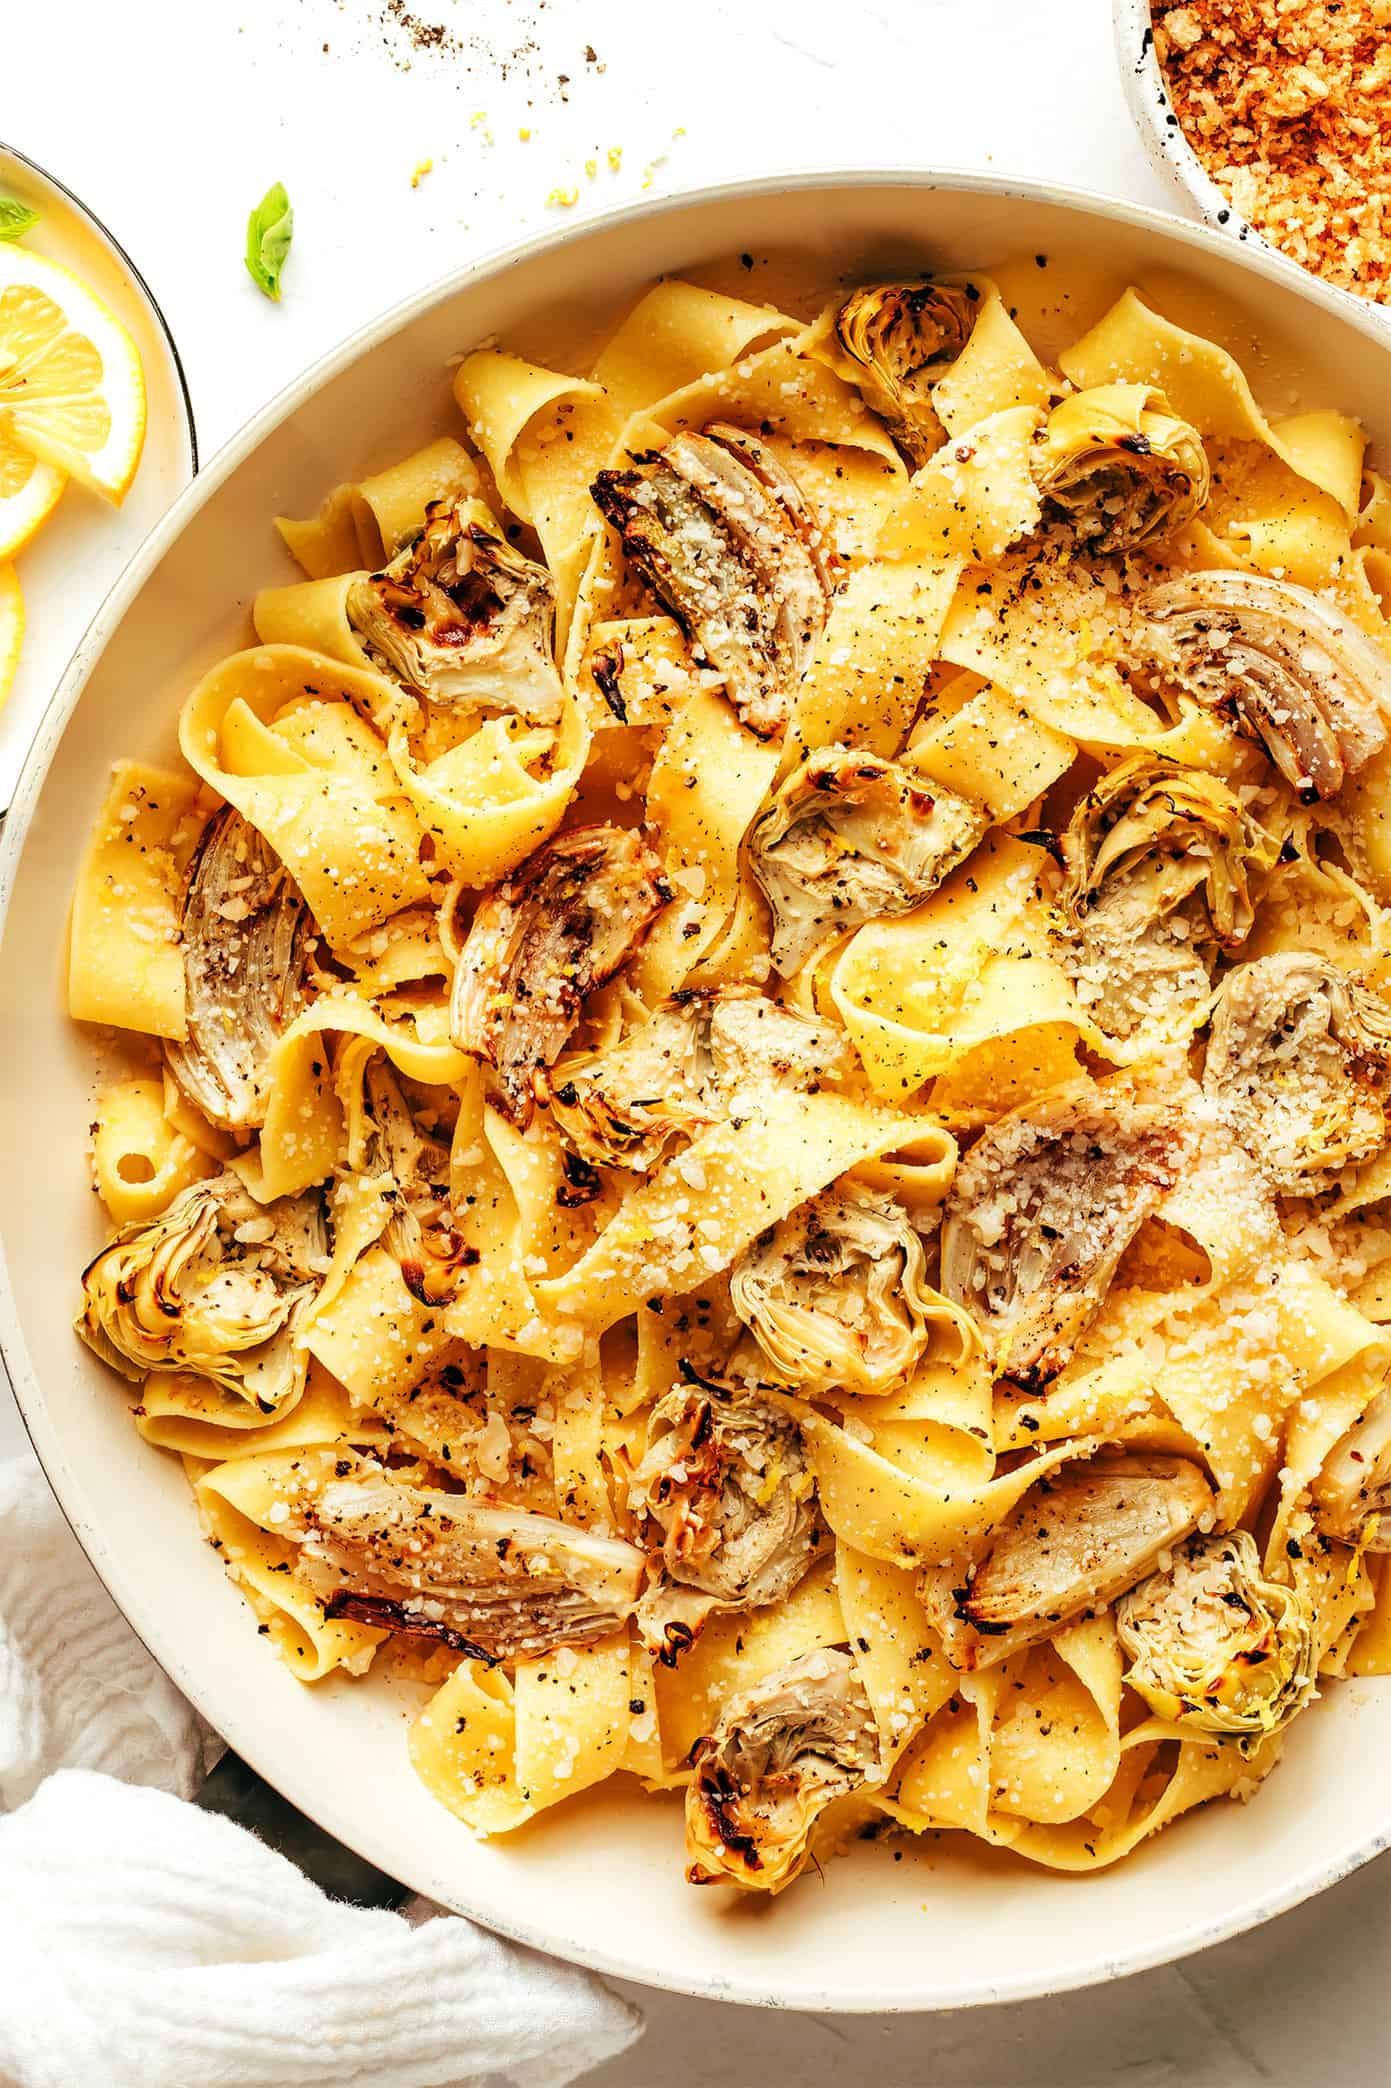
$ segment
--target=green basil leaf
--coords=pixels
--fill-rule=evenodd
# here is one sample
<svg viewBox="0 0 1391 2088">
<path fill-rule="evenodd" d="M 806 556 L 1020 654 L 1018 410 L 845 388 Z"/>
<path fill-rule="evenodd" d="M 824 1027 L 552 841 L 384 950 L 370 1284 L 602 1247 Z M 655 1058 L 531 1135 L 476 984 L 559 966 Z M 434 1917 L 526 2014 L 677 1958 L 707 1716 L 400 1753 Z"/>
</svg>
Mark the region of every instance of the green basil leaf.
<svg viewBox="0 0 1391 2088">
<path fill-rule="evenodd" d="M 294 224 L 293 211 L 284 184 L 276 182 L 249 215 L 245 260 L 248 271 L 259 289 L 272 301 L 280 301 L 281 276 L 291 243 Z"/>
<path fill-rule="evenodd" d="M 39 222 L 39 213 L 17 199 L 0 194 L 0 240 L 15 240 L 30 230 Z"/>
</svg>

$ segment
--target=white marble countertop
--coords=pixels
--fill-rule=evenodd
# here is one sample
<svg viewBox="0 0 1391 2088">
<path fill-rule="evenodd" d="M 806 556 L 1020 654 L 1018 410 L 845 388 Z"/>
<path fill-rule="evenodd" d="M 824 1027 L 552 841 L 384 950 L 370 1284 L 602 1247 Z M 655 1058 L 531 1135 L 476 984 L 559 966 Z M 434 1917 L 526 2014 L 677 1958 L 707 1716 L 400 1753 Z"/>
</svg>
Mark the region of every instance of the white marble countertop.
<svg viewBox="0 0 1391 2088">
<path fill-rule="evenodd" d="M 1017 173 L 1168 204 L 1127 120 L 1113 62 L 1109 0 L 701 0 L 699 7 L 624 0 L 92 0 L 68 0 L 63 8 L 3 8 L 0 131 L 82 196 L 134 256 L 160 300 L 186 363 L 205 458 L 291 377 L 378 311 L 469 258 L 553 225 L 565 212 L 551 194 L 577 190 L 571 220 L 633 198 L 793 165 L 929 164 Z M 1265 1929 L 1184 1963 L 1081 1995 L 957 2016 L 853 2019 L 775 2015 L 642 1993 L 650 2033 L 630 2055 L 592 2077 L 596 2088 L 722 2088 L 960 2083 L 966 2088 L 1250 2088 L 1381 2087 L 1391 2073 L 1391 1857 Z M 240 264 L 246 211 L 274 179 L 285 181 L 296 208 L 296 240 L 279 308 L 258 297 Z M 17 1415 L 0 1385 L 0 1455 L 22 1442 Z"/>
</svg>

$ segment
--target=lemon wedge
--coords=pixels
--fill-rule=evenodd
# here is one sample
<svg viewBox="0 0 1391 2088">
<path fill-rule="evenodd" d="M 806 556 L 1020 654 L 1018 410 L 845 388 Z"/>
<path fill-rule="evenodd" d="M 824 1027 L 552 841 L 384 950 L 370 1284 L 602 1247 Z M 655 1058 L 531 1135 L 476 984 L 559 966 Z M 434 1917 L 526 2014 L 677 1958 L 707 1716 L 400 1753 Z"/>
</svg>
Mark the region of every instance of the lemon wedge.
<svg viewBox="0 0 1391 2088">
<path fill-rule="evenodd" d="M 65 473 L 41 461 L 17 442 L 0 414 L 0 561 L 10 559 L 35 535 L 54 508 L 68 480 Z"/>
<path fill-rule="evenodd" d="M 0 431 L 41 463 L 68 475 L 118 505 L 134 477 L 143 444 L 146 413 L 144 382 L 138 351 L 120 321 L 82 281 L 61 265 L 18 244 L 0 243 Z"/>
<path fill-rule="evenodd" d="M 0 563 L 0 708 L 4 704 L 12 685 L 18 664 L 24 625 L 24 608 L 17 575 L 12 565 Z"/>
</svg>

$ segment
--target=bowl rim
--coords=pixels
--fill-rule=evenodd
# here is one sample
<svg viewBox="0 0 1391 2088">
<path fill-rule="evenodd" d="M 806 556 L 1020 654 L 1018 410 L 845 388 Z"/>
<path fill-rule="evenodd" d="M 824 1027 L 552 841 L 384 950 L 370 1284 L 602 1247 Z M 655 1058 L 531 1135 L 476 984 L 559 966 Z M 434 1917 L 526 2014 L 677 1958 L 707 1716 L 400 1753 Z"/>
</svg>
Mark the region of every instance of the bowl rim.
<svg viewBox="0 0 1391 2088">
<path fill-rule="evenodd" d="M 510 268 L 591 236 L 707 205 L 827 190 L 917 189 L 1065 207 L 1165 237 L 1283 286 L 1385 349 L 1386 333 L 1361 300 L 1350 299 L 1264 244 L 1240 249 L 1220 233 L 1160 209 L 1116 200 L 1091 190 L 1022 177 L 885 164 L 846 169 L 811 167 L 712 184 L 623 205 L 517 243 L 503 244 L 440 277 L 363 324 L 286 385 L 225 442 L 151 532 L 110 591 L 77 647 L 35 732 L 9 815 L 0 829 L 0 939 L 3 935 L 17 869 L 52 757 L 93 669 L 131 604 L 184 528 L 255 449 L 323 385 L 433 307 Z M 1173 1962 L 1258 1926 L 1344 1878 L 1391 1846 L 1390 1817 L 1364 1840 L 1311 1861 L 1270 1889 L 1180 1935 L 1125 1951 L 1096 1954 L 1042 1980 L 1024 1968 L 969 1988 L 905 1996 L 902 1986 L 810 2001 L 755 1981 L 736 1987 L 726 1976 L 664 1971 L 607 1949 L 588 1935 L 559 1939 L 542 1925 L 468 1909 L 464 1895 L 410 1861 L 393 1872 L 426 1897 L 458 1907 L 485 1929 L 607 1976 L 696 1997 L 771 2008 L 814 2008 L 838 2014 L 913 2013 L 1026 2000 L 1075 1990 Z M 66 1451 L 28 1355 L 0 1239 L 0 1351 L 29 1440 L 73 1534 L 126 1621 L 168 1677 L 201 1713 L 202 1686 L 175 1649 L 157 1650 L 163 1634 L 138 1628 L 122 1598 L 126 1565 L 65 1493 Z M 219 1735 L 277 1789 L 276 1778 L 261 1770 L 255 1712 L 215 1721 Z M 382 1841 L 366 1836 L 352 1846 L 390 1873 L 393 1859 Z M 296 1794 L 282 1794 L 331 1834 L 347 1841 Z"/>
<path fill-rule="evenodd" d="M 1152 0 L 1111 0 L 1116 61 L 1127 109 L 1152 162 L 1174 188 L 1181 189 L 1201 214 L 1205 224 L 1248 249 L 1284 260 L 1309 282 L 1317 283 L 1347 304 L 1370 310 L 1376 325 L 1391 331 L 1391 313 L 1383 306 L 1329 283 L 1296 261 L 1244 216 L 1233 200 L 1209 174 L 1172 107 L 1168 83 L 1155 46 Z"/>
</svg>

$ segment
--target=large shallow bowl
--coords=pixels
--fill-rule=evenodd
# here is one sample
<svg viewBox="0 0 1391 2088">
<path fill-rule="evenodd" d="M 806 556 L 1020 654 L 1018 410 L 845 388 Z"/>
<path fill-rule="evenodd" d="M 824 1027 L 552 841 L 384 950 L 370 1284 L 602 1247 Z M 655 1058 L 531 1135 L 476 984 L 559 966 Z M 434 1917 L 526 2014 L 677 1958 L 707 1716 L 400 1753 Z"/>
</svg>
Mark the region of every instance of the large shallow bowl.
<svg viewBox="0 0 1391 2088">
<path fill-rule="evenodd" d="M 1166 1960 L 1262 1920 L 1331 1882 L 1391 1843 L 1391 1688 L 1346 1684 L 1296 1730 L 1285 1762 L 1250 1810 L 1223 1803 L 1171 1830 L 1113 1872 L 1069 1880 L 933 1839 L 904 1853 L 866 1844 L 771 1907 L 737 1906 L 681 1882 L 678 1807 L 610 1788 L 549 1817 L 518 1838 L 483 1844 L 427 1797 L 405 1759 L 406 1705 L 385 1684 L 301 1686 L 280 1666 L 197 1532 L 181 1471 L 138 1441 L 117 1386 L 69 1333 L 79 1268 L 100 1239 L 82 1153 L 93 1077 L 91 1045 L 64 1020 L 60 967 L 73 865 L 115 756 L 172 751 L 174 714 L 194 675 L 243 636 L 247 601 L 275 565 L 270 515 L 311 506 L 334 480 L 374 468 L 451 421 L 447 358 L 481 337 L 531 326 L 543 313 L 618 300 L 653 276 L 733 251 L 796 247 L 815 274 L 907 264 L 959 267 L 1013 251 L 1083 258 L 1096 271 L 1178 269 L 1245 305 L 1268 354 L 1305 364 L 1312 394 L 1358 413 L 1391 447 L 1391 374 L 1385 349 L 1340 299 L 1281 263 L 1156 214 L 1079 196 L 962 177 L 855 175 L 786 177 L 632 210 L 469 270 L 381 320 L 307 375 L 229 445 L 167 518 L 105 608 L 58 697 L 22 783 L 0 861 L 0 905 L 9 904 L 0 964 L 0 1228 L 7 1270 L 0 1291 L 0 1338 L 34 1443 L 77 1534 L 119 1605 L 169 1673 L 248 1761 L 329 1831 L 433 1898 L 550 1951 L 608 1972 L 696 1993 L 775 2005 L 848 2011 L 959 2006 L 1066 1989 Z"/>
</svg>

